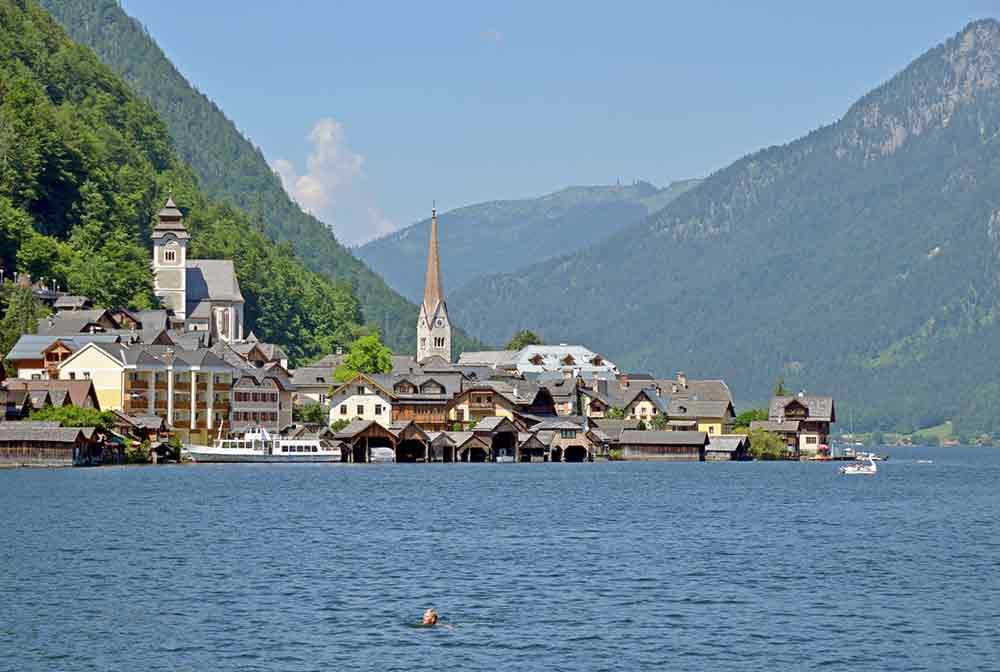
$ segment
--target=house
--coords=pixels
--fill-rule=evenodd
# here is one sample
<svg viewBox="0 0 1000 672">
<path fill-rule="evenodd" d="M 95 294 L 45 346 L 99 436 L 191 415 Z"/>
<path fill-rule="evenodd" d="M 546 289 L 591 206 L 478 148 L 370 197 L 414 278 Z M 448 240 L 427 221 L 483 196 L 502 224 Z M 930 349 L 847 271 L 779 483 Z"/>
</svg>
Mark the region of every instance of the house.
<svg viewBox="0 0 1000 672">
<path fill-rule="evenodd" d="M 669 399 L 661 398 L 654 388 L 641 388 L 634 391 L 624 399 L 624 409 L 625 417 L 631 418 L 645 422 L 652 422 L 657 416 L 664 415 L 669 416 L 668 409 Z"/>
<path fill-rule="evenodd" d="M 212 341 L 216 337 L 226 342 L 242 340 L 244 331 L 244 302 L 233 262 L 229 260 L 188 260 L 188 247 L 190 235 L 183 222 L 183 215 L 172 199 L 168 198 L 152 231 L 154 292 L 177 325 L 182 325 L 185 331 L 209 332 Z"/>
<path fill-rule="evenodd" d="M 288 371 L 288 356 L 280 346 L 276 344 L 265 343 L 258 340 L 254 333 L 250 332 L 245 340 L 229 342 L 228 346 L 249 364 L 257 368 L 262 368 L 269 363 L 277 363 L 283 370 Z"/>
<path fill-rule="evenodd" d="M 329 420 L 331 424 L 341 420 L 375 422 L 387 428 L 393 423 L 393 392 L 367 374 L 357 373 L 347 381 L 333 388 L 329 394 Z"/>
<path fill-rule="evenodd" d="M 232 388 L 232 396 L 230 420 L 230 430 L 237 432 L 245 431 L 255 428 L 263 428 L 274 433 L 291 424 L 293 419 L 293 394 L 295 389 L 288 377 L 278 372 L 253 368 L 244 368 L 235 373 L 235 382 Z"/>
<path fill-rule="evenodd" d="M 111 344 L 91 342 L 59 364 L 59 378 L 65 380 L 92 380 L 102 410 L 121 410 L 128 415 L 156 414 L 163 417 L 170 428 L 186 439 L 195 437 L 207 442 L 219 427 L 229 425 L 233 382 L 237 370 L 209 349 L 183 350 L 162 346 Z"/>
<path fill-rule="evenodd" d="M 705 452 L 705 461 L 744 461 L 751 459 L 749 438 L 745 435 L 709 435 L 709 442 Z"/>
<path fill-rule="evenodd" d="M 800 393 L 794 396 L 778 396 L 771 399 L 769 405 L 769 423 L 777 423 L 780 427 L 788 423 L 798 423 L 794 433 L 795 444 L 788 443 L 797 455 L 815 455 L 825 449 L 829 445 L 830 425 L 836 422 L 834 399 L 830 396 L 808 395 Z M 764 428 L 760 423 L 752 423 L 751 428 L 757 427 Z M 793 433 L 785 431 L 785 436 L 790 439 Z"/>
<path fill-rule="evenodd" d="M 704 461 L 709 440 L 707 433 L 694 431 L 660 431 L 624 430 L 621 435 L 619 444 L 622 460 L 663 460 L 686 461 Z"/>
<path fill-rule="evenodd" d="M 413 421 L 426 431 L 442 431 L 450 428 L 448 417 L 449 405 L 454 397 L 462 390 L 463 378 L 459 373 L 426 373 L 420 374 L 384 375 L 372 376 L 383 388 L 391 391 L 391 413 L 393 422 Z"/>
<path fill-rule="evenodd" d="M 727 400 L 721 400 L 717 401 L 683 397 L 671 397 L 668 407 L 669 428 L 702 432 L 712 435 L 721 435 L 731 430 L 735 420 L 735 414 L 732 402 Z"/>
<path fill-rule="evenodd" d="M 481 420 L 488 417 L 504 417 L 512 420 L 518 411 L 517 400 L 512 396 L 513 388 L 509 394 L 506 390 L 496 388 L 484 382 L 476 382 L 468 385 L 451 400 L 448 407 L 448 419 L 450 423 L 457 423 L 469 426 L 475 425 Z"/>
<path fill-rule="evenodd" d="M 314 404 L 328 405 L 331 388 L 335 383 L 334 376 L 334 366 L 310 365 L 297 368 L 291 371 L 291 381 L 295 388 L 294 403 L 299 406 Z"/>
<path fill-rule="evenodd" d="M 57 378 L 59 364 L 89 342 L 107 343 L 109 344 L 121 342 L 121 336 L 114 334 L 76 334 L 71 336 L 37 335 L 26 334 L 21 336 L 5 358 L 15 370 L 17 378 L 39 380 Z"/>
</svg>

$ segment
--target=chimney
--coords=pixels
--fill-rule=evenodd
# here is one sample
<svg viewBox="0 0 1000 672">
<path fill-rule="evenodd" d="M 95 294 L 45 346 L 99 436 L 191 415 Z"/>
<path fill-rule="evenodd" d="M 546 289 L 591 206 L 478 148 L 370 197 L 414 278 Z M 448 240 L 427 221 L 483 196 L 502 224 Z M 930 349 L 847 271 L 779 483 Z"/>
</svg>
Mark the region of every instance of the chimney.
<svg viewBox="0 0 1000 672">
<path fill-rule="evenodd" d="M 677 372 L 677 381 L 679 385 L 682 389 L 687 389 L 688 385 L 688 380 L 686 374 L 683 372 Z"/>
</svg>

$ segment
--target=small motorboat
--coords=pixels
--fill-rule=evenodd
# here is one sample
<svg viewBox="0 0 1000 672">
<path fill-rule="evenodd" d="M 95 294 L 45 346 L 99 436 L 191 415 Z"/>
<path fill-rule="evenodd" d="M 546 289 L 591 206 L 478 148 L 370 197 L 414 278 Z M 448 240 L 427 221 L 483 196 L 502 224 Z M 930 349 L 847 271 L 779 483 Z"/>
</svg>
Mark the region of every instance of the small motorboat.
<svg viewBox="0 0 1000 672">
<path fill-rule="evenodd" d="M 848 475 L 875 475 L 877 472 L 877 466 L 874 460 L 869 456 L 857 462 L 841 466 L 839 470 L 841 474 Z"/>
<path fill-rule="evenodd" d="M 918 464 L 933 464 L 933 460 L 929 459 L 919 459 L 915 461 Z"/>
</svg>

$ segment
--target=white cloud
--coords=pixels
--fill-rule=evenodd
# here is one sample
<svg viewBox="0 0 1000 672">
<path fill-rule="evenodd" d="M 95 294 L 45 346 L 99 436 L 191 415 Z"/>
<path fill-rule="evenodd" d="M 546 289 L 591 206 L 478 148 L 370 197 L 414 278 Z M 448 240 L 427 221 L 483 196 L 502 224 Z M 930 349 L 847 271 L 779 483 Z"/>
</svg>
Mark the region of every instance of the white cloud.
<svg viewBox="0 0 1000 672">
<path fill-rule="evenodd" d="M 305 210 L 333 228 L 342 243 L 357 244 L 392 231 L 396 227 L 379 209 L 368 191 L 363 169 L 364 157 L 350 148 L 347 142 L 344 124 L 330 117 L 320 119 L 315 123 L 307 137 L 313 147 L 306 159 L 306 171 L 300 175 L 294 164 L 285 158 L 272 161 L 272 168 L 279 177 L 286 192 Z"/>
</svg>

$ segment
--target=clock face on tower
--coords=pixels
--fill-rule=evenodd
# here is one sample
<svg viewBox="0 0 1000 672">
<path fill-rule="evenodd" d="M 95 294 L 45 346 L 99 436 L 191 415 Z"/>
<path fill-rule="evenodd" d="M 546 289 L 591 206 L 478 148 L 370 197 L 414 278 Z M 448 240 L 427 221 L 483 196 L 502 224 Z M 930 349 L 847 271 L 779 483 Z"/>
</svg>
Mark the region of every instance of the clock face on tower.
<svg viewBox="0 0 1000 672">
<path fill-rule="evenodd" d="M 444 322 L 443 318 L 438 318 L 436 321 L 436 326 L 440 328 L 444 326 Z"/>
</svg>

